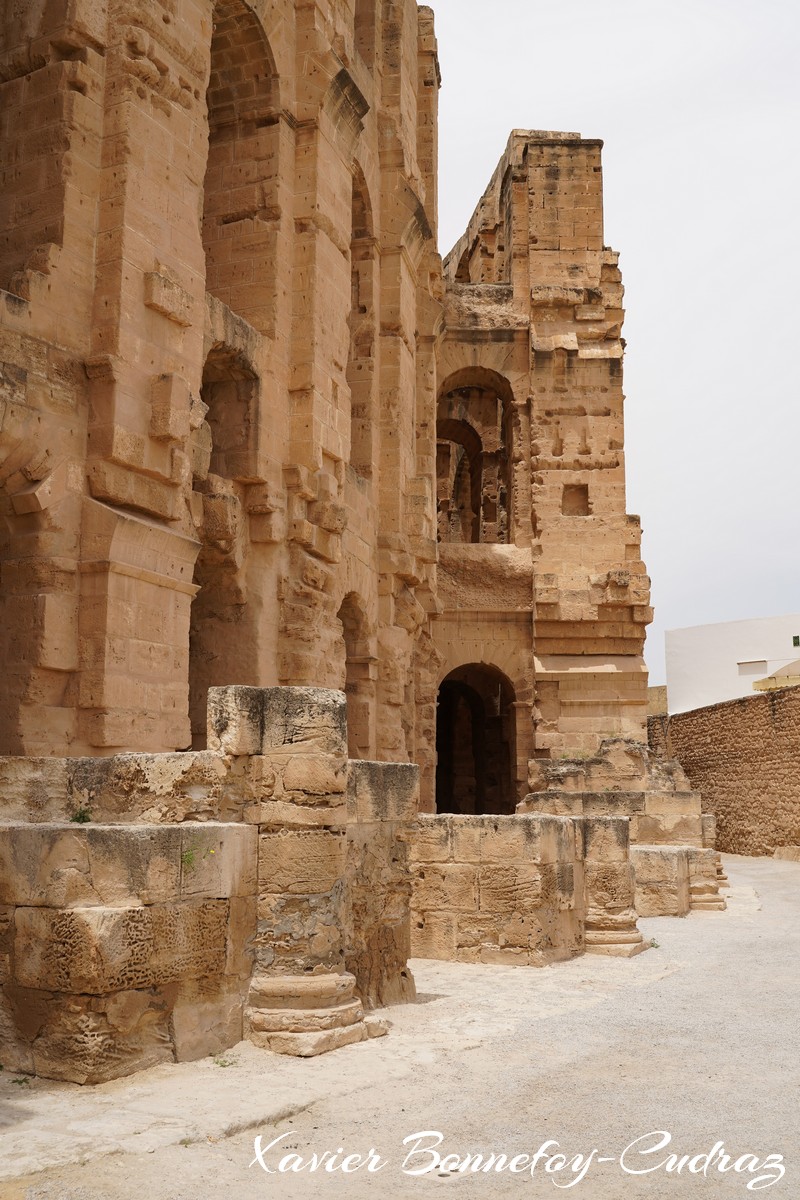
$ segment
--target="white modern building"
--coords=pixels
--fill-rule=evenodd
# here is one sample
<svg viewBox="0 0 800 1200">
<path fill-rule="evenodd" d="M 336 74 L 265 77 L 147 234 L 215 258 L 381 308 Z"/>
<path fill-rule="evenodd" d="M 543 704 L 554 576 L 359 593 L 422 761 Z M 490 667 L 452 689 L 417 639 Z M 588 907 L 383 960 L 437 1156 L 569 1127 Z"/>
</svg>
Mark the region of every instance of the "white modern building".
<svg viewBox="0 0 800 1200">
<path fill-rule="evenodd" d="M 755 683 L 781 670 L 800 657 L 800 612 L 790 615 L 696 626 L 667 631 L 665 635 L 667 688 L 669 713 L 677 713 L 753 694 Z"/>
</svg>

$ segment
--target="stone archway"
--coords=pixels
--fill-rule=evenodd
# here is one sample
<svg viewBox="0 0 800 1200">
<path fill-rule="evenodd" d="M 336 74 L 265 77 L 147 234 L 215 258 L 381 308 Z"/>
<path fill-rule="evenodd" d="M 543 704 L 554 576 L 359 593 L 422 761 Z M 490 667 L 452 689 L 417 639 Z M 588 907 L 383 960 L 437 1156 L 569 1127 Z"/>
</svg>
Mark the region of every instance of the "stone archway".
<svg viewBox="0 0 800 1200">
<path fill-rule="evenodd" d="M 509 814 L 514 812 L 516 803 L 515 774 L 515 737 L 514 690 L 508 678 L 495 667 L 477 663 L 460 667 L 451 672 L 440 684 L 437 708 L 437 742 L 436 805 L 438 813 L 483 814 Z"/>
</svg>

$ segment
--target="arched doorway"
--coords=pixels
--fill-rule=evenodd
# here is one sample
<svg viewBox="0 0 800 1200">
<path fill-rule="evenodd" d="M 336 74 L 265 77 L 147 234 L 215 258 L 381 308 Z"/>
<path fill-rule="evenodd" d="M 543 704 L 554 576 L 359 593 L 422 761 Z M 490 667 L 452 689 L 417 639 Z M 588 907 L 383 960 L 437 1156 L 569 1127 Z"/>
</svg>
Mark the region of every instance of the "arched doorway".
<svg viewBox="0 0 800 1200">
<path fill-rule="evenodd" d="M 512 814 L 516 804 L 514 765 L 515 761 L 514 690 L 506 676 L 496 668 L 485 664 L 470 664 L 453 670 L 440 684 L 437 709 L 437 739 L 436 804 L 438 813 L 483 814 Z"/>
</svg>

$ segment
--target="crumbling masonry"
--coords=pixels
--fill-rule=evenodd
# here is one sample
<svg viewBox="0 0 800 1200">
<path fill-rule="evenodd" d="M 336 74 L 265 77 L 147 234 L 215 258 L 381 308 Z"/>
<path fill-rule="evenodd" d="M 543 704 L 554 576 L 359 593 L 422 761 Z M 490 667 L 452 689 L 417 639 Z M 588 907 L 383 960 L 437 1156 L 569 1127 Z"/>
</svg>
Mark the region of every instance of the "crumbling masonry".
<svg viewBox="0 0 800 1200">
<path fill-rule="evenodd" d="M 0 761 L 0 1057 L 8 1067 L 81 1082 L 108 1079 L 161 1060 L 199 1057 L 249 1037 L 272 1050 L 312 1055 L 386 1030 L 368 1010 L 414 997 L 408 955 L 538 964 L 591 950 L 629 955 L 643 948 L 635 913 L 720 906 L 712 826 L 676 764 L 652 766 L 646 750 L 645 627 L 651 616 L 638 519 L 625 514 L 622 410 L 622 288 L 616 254 L 603 244 L 600 143 L 576 135 L 516 130 L 464 236 L 443 264 L 437 252 L 437 55 L 432 12 L 410 0 L 11 0 L 0 33 L 0 657 L 3 677 Z"/>
</svg>

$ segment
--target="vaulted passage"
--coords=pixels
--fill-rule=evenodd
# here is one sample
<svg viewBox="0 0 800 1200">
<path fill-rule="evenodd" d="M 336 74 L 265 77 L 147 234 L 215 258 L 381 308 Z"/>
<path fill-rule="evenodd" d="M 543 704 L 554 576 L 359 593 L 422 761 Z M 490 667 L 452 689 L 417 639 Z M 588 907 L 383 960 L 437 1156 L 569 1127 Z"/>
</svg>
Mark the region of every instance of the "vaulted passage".
<svg viewBox="0 0 800 1200">
<path fill-rule="evenodd" d="M 468 814 L 509 814 L 514 812 L 516 800 L 514 784 L 514 691 L 508 679 L 498 669 L 482 664 L 472 664 L 454 670 L 442 683 L 438 695 L 436 798 L 438 812 Z"/>
</svg>

